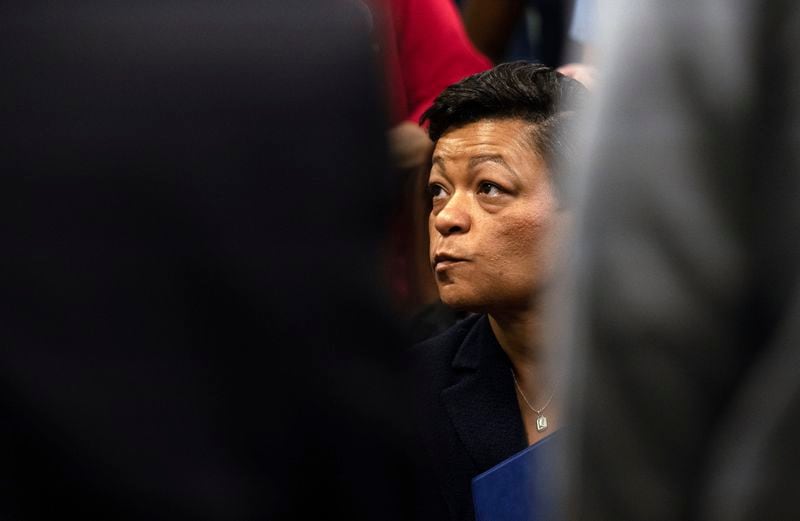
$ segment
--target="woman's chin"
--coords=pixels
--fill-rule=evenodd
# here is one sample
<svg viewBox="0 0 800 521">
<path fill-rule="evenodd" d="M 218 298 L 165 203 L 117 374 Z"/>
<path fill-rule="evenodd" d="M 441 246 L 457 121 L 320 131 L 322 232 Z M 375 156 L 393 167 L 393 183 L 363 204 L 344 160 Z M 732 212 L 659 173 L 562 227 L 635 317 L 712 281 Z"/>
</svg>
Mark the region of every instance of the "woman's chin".
<svg viewBox="0 0 800 521">
<path fill-rule="evenodd" d="M 452 288 L 446 289 L 440 288 L 440 300 L 449 307 L 459 311 L 473 312 L 476 313 L 483 312 L 483 306 L 481 302 L 472 295 L 466 295 L 458 291 L 452 291 Z"/>
</svg>

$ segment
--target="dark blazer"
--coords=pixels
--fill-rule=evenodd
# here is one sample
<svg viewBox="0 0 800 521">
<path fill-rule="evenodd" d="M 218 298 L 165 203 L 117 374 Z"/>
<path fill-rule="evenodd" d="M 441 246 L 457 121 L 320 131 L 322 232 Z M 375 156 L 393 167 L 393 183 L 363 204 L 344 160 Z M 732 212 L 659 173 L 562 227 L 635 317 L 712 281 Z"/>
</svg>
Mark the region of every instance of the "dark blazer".
<svg viewBox="0 0 800 521">
<path fill-rule="evenodd" d="M 413 351 L 414 376 L 417 387 L 417 424 L 421 472 L 425 474 L 422 478 L 427 490 L 420 491 L 424 499 L 421 505 L 420 519 L 473 520 L 474 516 L 471 492 L 471 479 L 527 446 L 526 436 L 516 398 L 509 360 L 495 338 L 486 315 L 473 315 L 456 324 L 442 334 L 417 345 Z"/>
</svg>

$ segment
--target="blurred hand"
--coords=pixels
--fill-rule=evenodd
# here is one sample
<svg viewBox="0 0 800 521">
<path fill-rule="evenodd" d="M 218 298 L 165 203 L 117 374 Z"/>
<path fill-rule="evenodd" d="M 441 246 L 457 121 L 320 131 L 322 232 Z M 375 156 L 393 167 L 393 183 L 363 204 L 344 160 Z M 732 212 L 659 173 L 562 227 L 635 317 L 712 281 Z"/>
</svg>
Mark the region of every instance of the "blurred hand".
<svg viewBox="0 0 800 521">
<path fill-rule="evenodd" d="M 418 125 L 409 121 L 405 121 L 392 128 L 388 133 L 390 155 L 390 159 L 393 167 L 401 169 L 408 169 L 422 167 L 429 161 L 433 150 L 433 144 L 427 134 L 427 132 Z"/>
<path fill-rule="evenodd" d="M 596 67 L 582 63 L 571 63 L 562 66 L 557 69 L 557 71 L 582 83 L 587 89 L 592 90 L 595 84 L 596 72 Z"/>
</svg>

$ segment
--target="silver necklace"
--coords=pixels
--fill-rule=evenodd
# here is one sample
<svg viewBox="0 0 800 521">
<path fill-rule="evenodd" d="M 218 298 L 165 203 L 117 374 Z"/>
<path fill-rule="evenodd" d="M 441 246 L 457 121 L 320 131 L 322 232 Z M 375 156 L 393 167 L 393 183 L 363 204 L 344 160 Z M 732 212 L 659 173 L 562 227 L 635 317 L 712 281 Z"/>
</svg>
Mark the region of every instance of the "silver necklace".
<svg viewBox="0 0 800 521">
<path fill-rule="evenodd" d="M 537 414 L 536 425 L 537 432 L 543 432 L 548 428 L 548 424 L 546 416 L 543 413 L 550 404 L 554 396 L 555 391 L 551 392 L 550 396 L 542 407 L 538 409 L 533 407 L 522 390 L 517 379 L 513 368 L 511 368 L 512 377 L 517 390 L 525 403 L 533 412 Z"/>
</svg>

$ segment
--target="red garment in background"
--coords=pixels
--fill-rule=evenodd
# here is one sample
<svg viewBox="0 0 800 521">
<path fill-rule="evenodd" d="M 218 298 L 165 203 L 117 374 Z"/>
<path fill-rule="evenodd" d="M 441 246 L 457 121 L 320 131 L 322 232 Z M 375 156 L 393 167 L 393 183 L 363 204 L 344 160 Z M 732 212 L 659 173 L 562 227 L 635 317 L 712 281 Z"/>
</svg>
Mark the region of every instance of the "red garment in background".
<svg viewBox="0 0 800 521">
<path fill-rule="evenodd" d="M 383 30 L 383 54 L 387 69 L 387 87 L 390 105 L 390 121 L 393 126 L 405 120 L 417 122 L 422 114 L 444 88 L 472 74 L 492 68 L 491 62 L 474 48 L 465 31 L 461 17 L 452 0 L 375 0 L 374 5 L 383 9 L 382 21 L 379 25 Z"/>
</svg>

